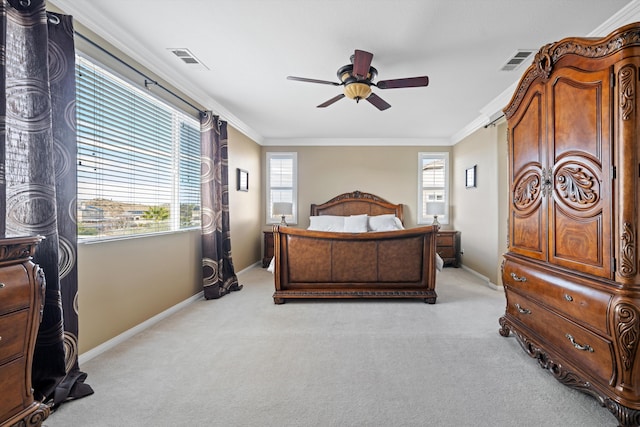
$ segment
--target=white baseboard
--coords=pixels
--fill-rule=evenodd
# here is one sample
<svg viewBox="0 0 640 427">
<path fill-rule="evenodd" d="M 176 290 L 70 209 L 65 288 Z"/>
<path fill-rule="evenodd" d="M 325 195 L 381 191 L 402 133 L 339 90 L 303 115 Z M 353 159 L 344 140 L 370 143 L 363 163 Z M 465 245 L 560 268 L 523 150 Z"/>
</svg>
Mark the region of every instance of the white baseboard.
<svg viewBox="0 0 640 427">
<path fill-rule="evenodd" d="M 489 288 L 497 291 L 501 291 L 503 290 L 502 286 L 497 285 L 491 282 L 489 278 L 468 267 L 464 265 L 461 265 L 461 268 L 479 278 L 484 281 Z"/>
<path fill-rule="evenodd" d="M 262 261 L 260 260 L 238 272 L 236 272 L 236 275 L 240 275 L 258 266 L 262 267 Z"/>
<path fill-rule="evenodd" d="M 203 291 L 179 303 L 156 315 L 118 335 L 115 337 L 99 345 L 86 352 L 79 355 L 78 362 L 81 365 L 86 362 L 123 342 L 146 329 L 150 327 L 180 310 L 186 306 L 200 299 L 204 298 Z"/>
<path fill-rule="evenodd" d="M 78 363 L 81 365 L 104 352 L 116 346 L 130 338 L 173 314 L 190 304 L 204 298 L 204 292 L 202 291 L 197 294 L 179 303 L 156 315 L 105 342 L 78 356 Z M 261 266 L 261 261 L 259 261 L 235 274 L 240 275 L 257 266 Z"/>
</svg>

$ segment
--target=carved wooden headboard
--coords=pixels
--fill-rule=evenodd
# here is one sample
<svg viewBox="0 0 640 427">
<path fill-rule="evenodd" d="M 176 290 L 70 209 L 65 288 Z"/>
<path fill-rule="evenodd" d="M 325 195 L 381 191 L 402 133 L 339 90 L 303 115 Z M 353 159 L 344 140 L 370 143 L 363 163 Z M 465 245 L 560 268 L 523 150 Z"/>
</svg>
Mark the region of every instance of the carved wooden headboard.
<svg viewBox="0 0 640 427">
<path fill-rule="evenodd" d="M 367 214 L 371 216 L 386 214 L 394 214 L 403 222 L 403 204 L 393 204 L 375 195 L 358 191 L 341 194 L 322 204 L 311 204 L 311 216 L 326 215 L 336 215 L 343 216 L 363 214 Z"/>
</svg>

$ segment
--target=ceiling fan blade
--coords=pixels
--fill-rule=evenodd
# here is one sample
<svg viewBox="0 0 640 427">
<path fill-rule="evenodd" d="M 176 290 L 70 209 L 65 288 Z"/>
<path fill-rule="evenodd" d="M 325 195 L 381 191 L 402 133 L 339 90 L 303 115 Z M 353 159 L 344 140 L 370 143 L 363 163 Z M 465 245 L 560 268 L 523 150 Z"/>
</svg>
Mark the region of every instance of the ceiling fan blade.
<svg viewBox="0 0 640 427">
<path fill-rule="evenodd" d="M 359 50 L 355 50 L 353 62 L 353 75 L 356 79 L 361 80 L 366 79 L 372 62 L 373 54 L 365 51 Z"/>
<path fill-rule="evenodd" d="M 345 97 L 345 95 L 344 94 L 340 94 L 317 106 L 317 108 L 324 108 L 331 105 L 332 104 Z"/>
<path fill-rule="evenodd" d="M 314 83 L 325 84 L 336 86 L 340 86 L 342 83 L 333 82 L 329 81 L 313 79 L 300 77 L 291 76 L 287 76 L 287 79 L 290 80 L 297 81 Z"/>
<path fill-rule="evenodd" d="M 422 77 L 417 77 L 397 79 L 387 80 L 377 82 L 376 85 L 379 89 L 402 88 L 415 87 L 421 87 L 429 85 L 429 78 L 426 76 L 420 76 Z"/>
<path fill-rule="evenodd" d="M 391 105 L 389 104 L 381 98 L 376 95 L 375 93 L 372 93 L 365 99 L 381 111 L 385 110 L 391 107 Z"/>
</svg>

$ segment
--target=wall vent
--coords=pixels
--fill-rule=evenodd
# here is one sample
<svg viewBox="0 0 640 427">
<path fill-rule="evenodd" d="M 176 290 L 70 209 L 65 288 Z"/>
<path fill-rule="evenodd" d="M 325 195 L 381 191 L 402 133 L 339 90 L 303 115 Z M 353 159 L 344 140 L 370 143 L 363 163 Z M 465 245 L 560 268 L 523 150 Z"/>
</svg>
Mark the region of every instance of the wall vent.
<svg viewBox="0 0 640 427">
<path fill-rule="evenodd" d="M 500 69 L 502 71 L 512 71 L 519 67 L 520 65 L 533 55 L 537 51 L 528 49 L 519 49 L 514 53 Z"/>
<path fill-rule="evenodd" d="M 170 51 L 184 63 L 190 65 L 199 65 L 208 70 L 209 68 L 200 61 L 195 56 L 189 49 L 185 48 L 168 48 L 169 52 Z"/>
</svg>

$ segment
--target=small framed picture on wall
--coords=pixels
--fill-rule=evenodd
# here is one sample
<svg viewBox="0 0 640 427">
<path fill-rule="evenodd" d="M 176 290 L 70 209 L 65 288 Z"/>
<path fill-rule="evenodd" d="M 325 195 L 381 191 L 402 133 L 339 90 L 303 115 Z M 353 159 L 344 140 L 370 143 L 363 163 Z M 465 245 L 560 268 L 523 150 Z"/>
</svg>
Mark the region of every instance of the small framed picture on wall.
<svg viewBox="0 0 640 427">
<path fill-rule="evenodd" d="M 240 191 L 248 191 L 249 187 L 249 176 L 248 171 L 241 169 L 237 168 L 237 190 Z"/>
<path fill-rule="evenodd" d="M 471 188 L 476 187 L 476 165 L 473 166 L 465 170 L 465 187 L 467 188 Z"/>
</svg>

